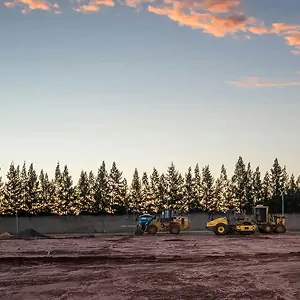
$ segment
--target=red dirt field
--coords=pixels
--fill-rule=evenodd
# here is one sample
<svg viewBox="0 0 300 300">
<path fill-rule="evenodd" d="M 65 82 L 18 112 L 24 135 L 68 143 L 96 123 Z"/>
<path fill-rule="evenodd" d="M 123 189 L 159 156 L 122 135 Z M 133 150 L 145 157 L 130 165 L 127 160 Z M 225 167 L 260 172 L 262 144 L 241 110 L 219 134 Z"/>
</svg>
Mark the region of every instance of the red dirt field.
<svg viewBox="0 0 300 300">
<path fill-rule="evenodd" d="M 281 235 L 227 236 L 219 237 L 212 234 L 184 235 L 173 236 L 169 235 L 150 236 L 146 234 L 142 236 L 103 236 L 95 238 L 42 239 L 30 240 L 0 240 L 0 300 L 24 299 L 28 300 L 43 299 L 63 300 L 67 299 L 82 300 L 86 299 L 113 300 L 167 300 L 172 299 L 185 300 L 251 300 L 300 300 L 300 235 L 287 234 Z"/>
</svg>

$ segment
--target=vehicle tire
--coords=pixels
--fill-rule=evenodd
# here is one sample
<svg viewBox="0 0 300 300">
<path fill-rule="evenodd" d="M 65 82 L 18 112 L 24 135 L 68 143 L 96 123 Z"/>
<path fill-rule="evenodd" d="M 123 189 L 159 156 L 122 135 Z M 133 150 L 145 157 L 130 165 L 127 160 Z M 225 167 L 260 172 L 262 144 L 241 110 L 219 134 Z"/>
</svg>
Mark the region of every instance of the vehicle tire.
<svg viewBox="0 0 300 300">
<path fill-rule="evenodd" d="M 264 227 L 264 233 L 268 233 L 266 234 L 272 233 L 272 226 L 268 224 L 267 223 Z"/>
<path fill-rule="evenodd" d="M 154 224 L 150 224 L 147 229 L 148 234 L 155 235 L 157 233 L 158 229 L 158 227 Z"/>
<path fill-rule="evenodd" d="M 145 232 L 141 229 L 143 228 L 136 228 L 135 233 L 135 235 L 141 235 Z"/>
<path fill-rule="evenodd" d="M 179 234 L 180 232 L 180 228 L 179 224 L 175 223 L 171 223 L 169 226 L 169 233 L 172 234 Z"/>
<path fill-rule="evenodd" d="M 226 235 L 228 232 L 228 226 L 222 223 L 221 223 L 219 225 L 218 223 L 215 227 L 214 232 L 216 235 Z"/>
<path fill-rule="evenodd" d="M 286 227 L 282 224 L 279 224 L 275 225 L 275 232 L 279 234 L 282 234 L 286 232 Z"/>
</svg>

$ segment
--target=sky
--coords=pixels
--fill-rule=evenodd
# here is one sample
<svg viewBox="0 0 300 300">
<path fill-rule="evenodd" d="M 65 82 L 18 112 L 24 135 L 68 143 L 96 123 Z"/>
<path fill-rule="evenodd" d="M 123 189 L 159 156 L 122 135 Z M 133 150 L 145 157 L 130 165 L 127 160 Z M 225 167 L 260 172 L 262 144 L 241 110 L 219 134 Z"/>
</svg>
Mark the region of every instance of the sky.
<svg viewBox="0 0 300 300">
<path fill-rule="evenodd" d="M 149 0 L 57 0 L 0 0 L 0 35 L 1 39 L 0 96 L 0 166 L 4 177 L 12 160 L 15 164 L 34 163 L 37 172 L 42 168 L 52 176 L 57 162 L 68 167 L 75 182 L 82 169 L 96 171 L 104 160 L 109 170 L 114 160 L 127 179 L 131 180 L 134 168 L 151 173 L 154 166 L 161 172 L 165 172 L 172 161 L 183 175 L 189 167 L 209 165 L 213 175 L 218 176 L 223 163 L 231 175 L 239 155 L 246 162 L 250 161 L 253 169 L 259 165 L 263 173 L 271 167 L 276 156 L 289 173 L 300 174 L 299 150 L 300 146 L 300 0 L 205 0 L 201 1 Z"/>
</svg>

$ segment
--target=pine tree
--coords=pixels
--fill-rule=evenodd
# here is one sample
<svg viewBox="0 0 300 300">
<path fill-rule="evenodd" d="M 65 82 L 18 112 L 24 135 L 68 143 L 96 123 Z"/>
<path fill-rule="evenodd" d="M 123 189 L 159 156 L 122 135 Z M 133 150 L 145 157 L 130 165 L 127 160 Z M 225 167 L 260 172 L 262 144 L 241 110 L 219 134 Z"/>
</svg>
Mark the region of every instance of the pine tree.
<svg viewBox="0 0 300 300">
<path fill-rule="evenodd" d="M 87 173 L 88 172 L 82 171 L 81 172 L 76 189 L 76 203 L 74 206 L 76 207 L 75 212 L 76 210 L 76 214 L 83 213 L 91 213 L 94 207 L 94 200 L 92 195 L 91 194 L 89 177 Z"/>
<path fill-rule="evenodd" d="M 257 166 L 256 170 L 253 175 L 253 196 L 254 204 L 258 204 L 263 203 L 263 188 L 261 178 L 260 168 L 258 167 Z"/>
<path fill-rule="evenodd" d="M 172 162 L 170 166 L 168 169 L 166 176 L 166 189 L 167 187 L 166 195 L 166 199 L 167 203 L 166 204 L 167 208 L 178 211 L 180 211 L 184 209 L 183 204 L 183 184 L 184 182 L 182 177 L 180 173 L 176 170 L 175 166 Z"/>
<path fill-rule="evenodd" d="M 110 208 L 108 212 L 121 214 L 126 213 L 125 200 L 122 193 L 123 191 L 123 183 L 122 172 L 118 170 L 118 169 L 115 162 L 113 162 L 112 167 L 110 171 L 109 178 L 109 198 Z"/>
<path fill-rule="evenodd" d="M 63 215 L 74 214 L 79 215 L 80 211 L 76 205 L 75 198 L 75 190 L 73 186 L 73 182 L 70 174 L 69 173 L 67 165 L 65 165 L 62 173 L 61 174 L 59 163 L 56 168 L 55 175 L 55 195 L 56 197 L 55 202 L 52 208 L 54 213 L 59 215 Z"/>
<path fill-rule="evenodd" d="M 262 185 L 262 199 L 261 204 L 268 204 L 272 197 L 272 193 L 273 191 L 271 185 L 271 181 L 270 176 L 268 171 L 267 171 L 264 177 Z"/>
<path fill-rule="evenodd" d="M 40 205 L 38 197 L 39 193 L 39 183 L 38 178 L 36 172 L 32 163 L 31 163 L 28 170 L 27 179 L 27 202 L 26 206 L 28 210 L 31 214 L 37 215 L 38 214 L 42 211 L 42 207 Z"/>
<path fill-rule="evenodd" d="M 286 168 L 286 166 L 284 166 L 282 170 L 282 175 L 281 186 L 284 190 L 288 189 L 289 185 L 289 178 Z"/>
<path fill-rule="evenodd" d="M 235 201 L 237 203 L 238 209 L 239 211 L 243 211 L 245 209 L 247 202 L 246 188 L 247 182 L 247 172 L 242 157 L 239 157 L 239 158 L 236 164 L 234 174 L 232 178 L 232 183 Z"/>
<path fill-rule="evenodd" d="M 209 164 L 202 169 L 202 180 L 201 184 L 202 188 L 202 194 L 201 205 L 205 211 L 213 212 L 216 209 L 215 196 L 214 179 L 210 171 Z"/>
<path fill-rule="evenodd" d="M 191 211 L 194 207 L 196 196 L 194 184 L 195 182 L 193 178 L 191 166 L 190 168 L 189 166 L 188 171 L 185 175 L 185 179 L 184 190 L 183 195 L 184 193 L 184 202 L 186 209 L 184 210 L 188 211 Z"/>
<path fill-rule="evenodd" d="M 109 212 L 111 207 L 110 204 L 110 197 L 109 178 L 108 173 L 106 170 L 106 166 L 104 161 L 103 161 L 101 166 L 98 170 L 98 173 L 95 182 L 94 188 L 94 192 L 95 206 L 94 211 L 101 214 Z"/>
<path fill-rule="evenodd" d="M 193 211 L 198 211 L 203 209 L 201 206 L 202 193 L 201 190 L 201 178 L 200 169 L 198 164 L 196 164 L 194 171 L 193 186 L 194 192 L 194 199 L 190 205 L 190 210 Z"/>
<path fill-rule="evenodd" d="M 7 214 L 9 215 L 14 214 L 21 209 L 21 203 L 20 198 L 21 200 L 22 184 L 20 174 L 20 169 L 19 165 L 15 168 L 13 161 L 10 165 L 9 169 L 6 176 L 7 180 L 4 186 L 3 193 L 4 193 L 3 206 L 3 210 L 2 214 Z"/>
<path fill-rule="evenodd" d="M 230 207 L 235 206 L 233 202 L 232 201 L 233 197 L 230 184 L 230 181 L 228 180 L 227 171 L 224 165 L 222 165 L 221 168 L 221 172 L 219 178 L 216 180 L 215 185 L 215 200 L 216 202 L 214 206 L 215 206 L 215 210 L 218 212 L 226 212 Z"/>
<path fill-rule="evenodd" d="M 253 180 L 253 173 L 251 169 L 251 166 L 250 161 L 247 166 L 246 175 L 245 192 L 246 202 L 247 200 L 245 207 L 247 211 L 247 212 L 251 213 L 252 211 L 252 207 L 254 203 L 254 199 Z"/>
<path fill-rule="evenodd" d="M 4 184 L 2 180 L 1 171 L 1 167 L 0 169 L 0 215 L 2 214 L 4 209 L 5 209 L 4 204 L 5 206 L 4 199 Z"/>
<path fill-rule="evenodd" d="M 142 187 L 138 171 L 135 169 L 130 189 L 130 196 L 131 210 L 136 213 L 141 213 L 144 209 L 142 201 Z"/>
<path fill-rule="evenodd" d="M 50 214 L 52 211 L 53 206 L 55 201 L 55 188 L 54 181 L 50 182 L 47 173 L 44 173 L 43 169 L 42 169 L 39 176 L 39 180 L 38 199 L 38 209 L 40 213 Z"/>
<path fill-rule="evenodd" d="M 272 196 L 275 197 L 277 196 L 278 198 L 280 195 L 280 189 L 283 188 L 283 184 L 284 180 L 283 175 L 283 171 L 279 163 L 277 157 L 274 161 L 273 166 L 271 169 L 271 180 Z"/>
<path fill-rule="evenodd" d="M 93 171 L 90 171 L 88 176 L 89 194 L 89 200 L 90 204 L 89 213 L 95 213 L 95 203 L 96 205 L 95 198 L 95 186 L 96 182 L 95 177 Z"/>
<path fill-rule="evenodd" d="M 158 212 L 161 208 L 162 200 L 164 198 L 161 198 L 161 186 L 160 177 L 158 172 L 156 168 L 153 168 L 153 171 L 151 176 L 150 177 L 150 190 L 151 204 L 152 202 L 154 212 Z"/>
<path fill-rule="evenodd" d="M 20 214 L 31 214 L 29 202 L 29 197 L 28 192 L 29 194 L 28 180 L 28 176 L 27 171 L 26 164 L 24 161 L 20 177 L 21 179 L 21 186 L 20 203 Z"/>
<path fill-rule="evenodd" d="M 144 172 L 142 178 L 142 194 L 143 212 L 146 213 L 151 213 L 155 212 L 155 204 L 152 198 L 152 195 L 150 185 L 148 178 L 148 176 L 146 172 Z"/>
<path fill-rule="evenodd" d="M 167 191 L 167 185 L 166 178 L 164 174 L 161 174 L 159 180 L 159 200 L 157 203 L 157 208 L 159 212 L 160 212 L 168 208 Z"/>
</svg>

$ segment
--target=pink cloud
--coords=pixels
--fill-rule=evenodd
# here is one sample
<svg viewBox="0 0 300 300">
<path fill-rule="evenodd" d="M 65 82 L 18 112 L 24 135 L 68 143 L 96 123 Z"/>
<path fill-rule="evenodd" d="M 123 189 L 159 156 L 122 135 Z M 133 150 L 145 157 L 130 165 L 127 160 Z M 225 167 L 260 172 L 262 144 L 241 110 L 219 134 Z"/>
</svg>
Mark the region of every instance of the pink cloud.
<svg viewBox="0 0 300 300">
<path fill-rule="evenodd" d="M 234 85 L 238 87 L 249 88 L 253 88 L 272 87 L 276 87 L 295 86 L 300 86 L 300 81 L 287 81 L 271 80 L 258 77 L 249 77 L 242 80 L 236 81 L 232 81 L 226 82 L 233 85 Z"/>
<path fill-rule="evenodd" d="M 90 0 L 88 3 L 84 4 L 83 4 L 81 0 L 79 3 L 79 7 L 73 9 L 74 11 L 86 14 L 91 13 L 95 13 L 100 11 L 101 10 L 101 6 L 103 5 L 112 7 L 116 5 L 115 4 L 113 0 Z"/>
<path fill-rule="evenodd" d="M 52 3 L 46 0 L 13 0 L 10 2 L 8 1 L 4 3 L 5 6 L 10 8 L 14 7 L 19 6 L 23 9 L 22 10 L 23 13 L 27 13 L 33 10 L 37 10 L 50 11 L 54 8 L 58 9 L 58 5 L 56 4 L 55 3 L 55 8 L 54 6 Z"/>
</svg>

